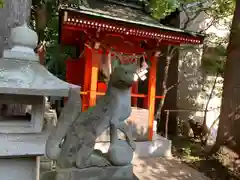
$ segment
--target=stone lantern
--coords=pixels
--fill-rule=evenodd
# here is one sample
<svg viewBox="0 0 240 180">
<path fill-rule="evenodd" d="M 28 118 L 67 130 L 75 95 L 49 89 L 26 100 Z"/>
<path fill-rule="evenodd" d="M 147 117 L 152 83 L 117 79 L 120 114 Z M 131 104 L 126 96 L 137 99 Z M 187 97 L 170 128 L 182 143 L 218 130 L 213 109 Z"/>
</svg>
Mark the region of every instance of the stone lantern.
<svg viewBox="0 0 240 180">
<path fill-rule="evenodd" d="M 44 96 L 68 96 L 69 90 L 73 86 L 55 77 L 39 63 L 39 59 L 38 55 L 34 53 L 34 49 L 37 45 L 38 38 L 36 33 L 25 24 L 23 25 L 12 29 L 11 33 L 11 37 L 13 44 L 13 48 L 3 52 L 3 57 L 0 61 L 0 128 L 0 171 L 1 179 L 6 180 L 34 180 L 39 178 L 39 156 L 43 155 L 45 151 L 45 145 L 48 134 L 44 129 L 44 120 L 43 116 L 44 112 Z M 30 111 L 25 110 L 30 106 Z M 74 88 L 79 89 L 75 85 Z"/>
</svg>

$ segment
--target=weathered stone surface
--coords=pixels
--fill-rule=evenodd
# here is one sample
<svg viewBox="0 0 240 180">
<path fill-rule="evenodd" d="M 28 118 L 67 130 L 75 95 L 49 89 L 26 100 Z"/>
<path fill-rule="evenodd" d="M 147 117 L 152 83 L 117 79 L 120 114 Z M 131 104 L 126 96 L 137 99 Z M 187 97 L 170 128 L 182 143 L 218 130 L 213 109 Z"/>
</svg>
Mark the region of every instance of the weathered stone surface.
<svg viewBox="0 0 240 180">
<path fill-rule="evenodd" d="M 130 117 L 128 118 L 128 122 L 129 124 L 132 128 L 133 136 L 135 140 L 140 141 L 148 140 L 148 121 L 149 111 L 148 109 L 144 109 L 140 108 L 132 107 L 132 113 Z"/>
<path fill-rule="evenodd" d="M 116 126 L 112 125 L 110 127 L 110 144 L 111 142 L 108 152 L 108 159 L 113 165 L 118 166 L 124 166 L 130 164 L 132 164 L 131 163 L 133 156 L 133 150 L 129 145 L 127 141 L 123 140 L 119 140 L 118 134 L 118 130 Z"/>
<path fill-rule="evenodd" d="M 48 158 L 52 160 L 57 160 L 59 156 L 61 149 L 59 146 L 61 143 L 62 139 L 65 135 L 68 128 L 79 114 L 81 109 L 81 99 L 79 95 L 79 93 L 80 89 L 70 89 L 69 94 L 68 100 L 64 107 L 63 111 L 62 111 L 57 123 L 56 128 L 53 129 L 50 134 L 47 140 L 46 145 L 46 153 L 45 153 Z"/>
<path fill-rule="evenodd" d="M 124 121 L 131 115 L 131 86 L 134 81 L 134 75 L 137 68 L 136 64 L 126 65 L 121 64 L 114 69 L 109 81 L 107 93 L 98 101 L 96 105 L 83 112 L 76 113 L 75 120 L 72 114 L 72 109 L 68 112 L 71 118 L 67 116 L 60 116 L 59 122 L 65 122 L 67 123 L 58 124 L 56 128 L 49 137 L 46 147 L 47 156 L 52 160 L 56 160 L 59 167 L 64 168 L 68 168 L 77 167 L 81 169 L 89 167 L 97 167 L 95 166 L 104 167 L 110 165 L 109 161 L 114 162 L 111 164 L 124 165 L 131 161 L 133 152 L 132 152 L 136 147 L 132 137 L 132 133 L 129 128 L 129 125 Z M 111 144 L 116 144 L 111 147 L 111 155 L 107 158 L 103 157 L 100 153 L 96 153 L 94 150 L 96 139 L 109 127 L 115 127 L 114 133 L 115 137 Z M 116 152 L 119 152 L 118 149 L 124 149 L 118 145 L 118 130 L 124 133 L 127 142 L 124 151 L 130 152 L 131 156 L 123 161 L 117 157 Z M 50 156 L 50 151 L 55 153 Z M 62 132 L 58 134 L 54 132 Z M 73 98 L 73 105 L 75 101 Z M 112 160 L 111 157 L 115 157 Z"/>
<path fill-rule="evenodd" d="M 29 157 L 21 158 L 14 156 L 16 157 L 10 157 L 6 158 L 0 157 L 0 179 L 3 180 L 31 180 L 36 179 L 37 170 L 36 165 L 36 158 L 34 157 Z"/>
<path fill-rule="evenodd" d="M 43 172 L 40 176 L 40 180 L 56 180 L 56 171 L 45 171 L 47 172 Z"/>
<path fill-rule="evenodd" d="M 131 127 L 133 136 L 133 139 L 137 141 L 143 141 L 148 140 L 148 109 L 144 109 L 140 108 L 132 107 L 132 112 L 129 118 L 126 120 L 130 127 Z M 109 128 L 101 134 L 102 135 L 97 138 L 96 142 L 109 142 L 110 140 L 110 130 Z M 120 137 L 124 137 L 124 136 L 120 131 Z"/>
<path fill-rule="evenodd" d="M 120 166 L 102 167 L 104 168 L 98 167 L 94 167 L 83 169 L 78 169 L 74 168 L 58 170 L 56 176 L 56 180 L 133 180 L 133 166 L 131 165 L 127 165 L 129 166 Z"/>
</svg>

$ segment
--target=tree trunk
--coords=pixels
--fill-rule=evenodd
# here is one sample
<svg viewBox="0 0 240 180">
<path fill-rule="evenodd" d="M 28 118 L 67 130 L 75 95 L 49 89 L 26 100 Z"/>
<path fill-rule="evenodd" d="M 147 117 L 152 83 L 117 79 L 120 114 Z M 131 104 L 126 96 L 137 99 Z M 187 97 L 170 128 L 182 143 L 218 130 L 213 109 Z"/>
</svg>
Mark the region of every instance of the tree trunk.
<svg viewBox="0 0 240 180">
<path fill-rule="evenodd" d="M 9 0 L 7 1 L 6 2 L 6 8 L 10 9 L 9 10 L 9 16 L 10 22 L 9 20 L 10 25 L 14 26 L 15 25 L 20 25 L 24 23 L 25 22 L 29 23 L 30 18 L 31 4 L 32 4 L 31 0 Z"/>
<path fill-rule="evenodd" d="M 169 68 L 171 61 L 171 57 L 167 57 L 166 60 L 166 64 L 164 69 L 164 73 L 163 78 L 164 76 L 162 83 L 162 92 L 161 96 L 167 97 L 166 96 L 168 92 L 167 85 L 167 84 L 169 69 Z M 165 101 L 166 98 L 162 98 L 161 100 L 160 98 L 159 108 L 158 106 L 157 115 L 158 118 L 161 122 L 161 115 L 162 111 Z M 158 123 L 160 123 L 159 121 Z"/>
<path fill-rule="evenodd" d="M 10 33 L 11 28 L 17 26 L 15 25 L 20 25 L 24 23 L 26 21 L 28 22 L 30 17 L 31 1 L 32 0 L 8 0 L 6 1 L 5 2 L 4 7 L 5 8 L 1 9 L 0 16 L 1 23 L 0 24 L 0 56 L 1 58 L 4 47 L 7 48 L 11 47 L 11 40 L 9 39 Z"/>
<path fill-rule="evenodd" d="M 214 153 L 218 151 L 221 145 L 226 144 L 238 151 L 239 154 L 240 150 L 240 135 L 239 131 L 240 123 L 240 115 L 239 111 L 240 103 L 240 81 L 239 74 L 240 60 L 239 62 L 240 56 L 240 40 L 239 42 L 240 36 L 240 25 L 239 27 L 240 19 L 240 0 L 236 0 L 236 6 L 234 14 L 228 47 L 228 55 L 225 68 L 224 75 L 223 94 L 221 110 L 218 132 L 216 142 L 210 153 Z"/>
<path fill-rule="evenodd" d="M 157 88 L 159 92 L 157 92 L 157 95 L 165 96 L 165 98 L 164 99 L 156 100 L 156 109 L 158 110 L 158 114 L 157 117 L 159 117 L 160 123 L 158 123 L 158 132 L 164 132 L 165 134 L 166 120 L 166 112 L 163 110 L 170 109 L 177 109 L 177 96 L 178 74 L 179 53 L 178 49 L 174 47 L 169 46 L 166 48 L 162 48 L 165 60 L 160 59 L 158 69 L 157 76 L 161 78 L 157 78 Z M 169 15 L 163 19 L 160 20 L 160 23 L 169 26 L 177 28 L 180 28 L 180 12 L 177 8 L 176 11 L 173 12 Z M 169 113 L 169 122 L 167 127 L 168 129 L 168 133 L 174 135 L 178 134 L 177 133 L 177 114 L 176 112 L 173 112 Z M 167 59 L 168 56 L 170 56 L 170 59 Z M 166 67 L 168 70 L 168 72 L 166 72 Z"/>
<path fill-rule="evenodd" d="M 207 138 L 208 131 L 207 122 L 207 115 L 209 104 L 211 100 L 214 93 L 214 91 L 216 87 L 217 81 L 219 74 L 220 73 L 217 73 L 215 78 L 213 84 L 210 94 L 208 98 L 208 100 L 206 104 L 206 106 L 204 110 L 204 119 L 202 125 L 202 136 L 201 138 L 205 145 L 205 142 L 207 142 L 206 138 Z"/>
<path fill-rule="evenodd" d="M 9 34 L 7 31 L 8 29 L 6 27 L 7 23 L 5 22 L 8 16 L 8 10 L 6 8 L 2 8 L 0 11 L 0 22 L 3 22 L 1 23 L 0 24 L 0 57 L 2 57 L 3 50 L 4 48 L 4 44 L 7 38 L 8 33 Z"/>
<path fill-rule="evenodd" d="M 160 65 L 165 67 L 162 76 L 163 76 L 161 90 L 161 96 L 165 96 L 166 97 L 162 99 L 161 98 L 159 102 L 157 111 L 156 116 L 158 120 L 158 132 L 162 132 L 165 133 L 166 121 L 166 113 L 164 110 L 170 109 L 171 110 L 176 110 L 177 106 L 177 95 L 178 75 L 178 50 L 176 47 L 168 46 L 168 50 L 164 52 L 166 52 L 165 63 L 162 63 L 162 61 L 160 61 Z M 169 123 L 167 126 L 170 134 L 176 135 L 177 131 L 177 126 L 176 113 L 171 112 L 169 115 Z"/>
</svg>

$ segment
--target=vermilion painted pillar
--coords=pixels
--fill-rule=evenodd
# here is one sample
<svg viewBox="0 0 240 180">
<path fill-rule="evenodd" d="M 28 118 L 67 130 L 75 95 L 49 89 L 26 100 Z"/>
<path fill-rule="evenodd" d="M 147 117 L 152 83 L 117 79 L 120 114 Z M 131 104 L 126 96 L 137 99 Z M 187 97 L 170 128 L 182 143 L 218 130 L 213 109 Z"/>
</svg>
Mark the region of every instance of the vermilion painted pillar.
<svg viewBox="0 0 240 180">
<path fill-rule="evenodd" d="M 148 140 L 151 141 L 152 141 L 153 133 L 153 125 L 154 119 L 155 107 L 155 103 L 156 85 L 156 78 L 157 62 L 157 58 L 154 54 L 150 59 L 151 63 L 149 74 L 148 85 L 148 107 L 149 111 L 148 124 Z"/>
<path fill-rule="evenodd" d="M 132 87 L 132 92 L 133 94 L 137 94 L 138 92 L 138 81 L 134 83 Z M 135 107 L 137 107 L 138 102 L 138 98 L 136 97 L 132 97 L 132 105 Z"/>
<path fill-rule="evenodd" d="M 83 91 L 88 93 L 86 94 L 88 95 L 83 95 L 82 102 L 82 111 L 84 111 L 88 108 L 89 104 L 89 96 L 88 92 L 90 89 L 91 78 L 92 62 L 92 51 L 89 47 L 85 47 L 84 51 L 85 57 L 85 61 L 84 59 L 85 63 L 84 74 L 84 78 Z"/>
<path fill-rule="evenodd" d="M 44 47 L 40 47 L 38 50 L 38 52 L 37 52 L 39 56 L 39 60 L 41 65 L 44 65 L 45 63 L 45 51 Z"/>
<path fill-rule="evenodd" d="M 96 104 L 96 100 L 97 94 L 96 96 L 97 90 L 98 75 L 99 65 L 100 57 L 100 53 L 98 51 L 94 50 L 92 50 L 92 56 L 91 63 L 92 61 L 91 74 L 90 86 L 89 101 L 89 106 L 93 106 Z"/>
</svg>

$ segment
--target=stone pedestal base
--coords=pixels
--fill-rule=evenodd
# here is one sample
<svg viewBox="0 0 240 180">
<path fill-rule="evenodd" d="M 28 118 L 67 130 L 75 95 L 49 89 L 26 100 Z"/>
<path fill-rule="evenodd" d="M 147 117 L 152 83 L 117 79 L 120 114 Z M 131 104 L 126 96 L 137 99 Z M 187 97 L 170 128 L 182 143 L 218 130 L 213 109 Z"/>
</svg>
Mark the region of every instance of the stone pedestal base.
<svg viewBox="0 0 240 180">
<path fill-rule="evenodd" d="M 136 144 L 136 149 L 134 153 L 134 157 L 171 157 L 171 149 L 172 145 L 171 140 L 169 140 L 161 136 L 155 134 L 152 141 L 149 141 L 135 142 Z M 100 150 L 104 153 L 107 153 L 110 145 L 110 142 L 99 142 L 95 144 L 95 149 L 99 149 Z"/>
<path fill-rule="evenodd" d="M 129 166 L 121 166 L 101 167 L 93 167 L 82 169 L 71 168 L 69 169 L 64 169 L 58 170 L 56 176 L 56 180 L 133 180 L 133 166 L 131 165 L 127 165 Z"/>
<path fill-rule="evenodd" d="M 26 158 L 11 157 L 3 158 L 1 156 L 0 161 L 0 179 L 3 180 L 31 180 L 36 179 L 37 175 L 36 157 Z"/>
<path fill-rule="evenodd" d="M 56 180 L 56 171 L 48 171 L 41 173 L 40 178 L 40 180 Z"/>
</svg>

